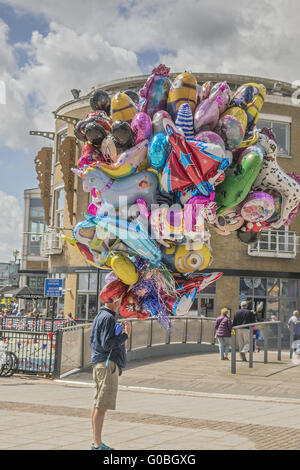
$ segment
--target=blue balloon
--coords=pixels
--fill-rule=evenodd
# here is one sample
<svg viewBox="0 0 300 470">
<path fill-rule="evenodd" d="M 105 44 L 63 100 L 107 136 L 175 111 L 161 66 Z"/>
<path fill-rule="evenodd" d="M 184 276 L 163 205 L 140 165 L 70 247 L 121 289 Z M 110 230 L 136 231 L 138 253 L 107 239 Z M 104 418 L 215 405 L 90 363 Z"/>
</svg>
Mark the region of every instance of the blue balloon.
<svg viewBox="0 0 300 470">
<path fill-rule="evenodd" d="M 160 266 L 162 254 L 160 249 L 156 241 L 152 239 L 144 225 L 139 220 L 129 221 L 125 219 L 118 218 L 105 215 L 96 217 L 97 223 L 99 225 L 120 239 L 123 243 L 127 245 L 132 252 L 146 258 L 151 263 L 156 266 Z"/>
<path fill-rule="evenodd" d="M 170 148 L 168 143 L 166 134 L 161 133 L 154 135 L 151 139 L 149 148 L 149 152 L 148 156 L 150 165 L 153 169 L 158 170 L 163 167 L 170 152 Z"/>
</svg>

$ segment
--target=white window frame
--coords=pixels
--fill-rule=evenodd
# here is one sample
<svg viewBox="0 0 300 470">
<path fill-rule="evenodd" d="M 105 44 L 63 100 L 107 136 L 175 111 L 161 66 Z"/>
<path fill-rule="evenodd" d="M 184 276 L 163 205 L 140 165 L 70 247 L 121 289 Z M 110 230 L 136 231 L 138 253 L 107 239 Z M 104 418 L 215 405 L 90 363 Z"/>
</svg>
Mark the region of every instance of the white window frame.
<svg viewBox="0 0 300 470">
<path fill-rule="evenodd" d="M 63 141 L 61 143 L 60 140 L 61 136 L 67 133 L 63 140 L 68 136 L 68 126 L 63 126 L 65 127 L 60 128 L 56 135 L 56 141 L 55 139 L 56 144 L 55 159 L 55 163 L 59 163 L 59 147 Z"/>
<path fill-rule="evenodd" d="M 287 158 L 292 158 L 291 153 L 291 130 L 292 118 L 289 116 L 283 115 L 267 114 L 261 113 L 259 116 L 259 120 L 271 121 L 272 124 L 272 122 L 284 124 L 289 124 L 289 129 L 290 131 L 288 135 L 288 142 L 289 152 L 288 154 L 283 152 L 283 153 L 278 152 L 278 157 Z"/>
<path fill-rule="evenodd" d="M 64 220 L 64 208 L 62 209 L 56 209 L 57 191 L 63 190 L 64 192 L 64 185 L 60 185 L 56 187 L 55 187 L 53 191 L 54 198 L 53 211 L 53 226 L 56 228 L 60 228 L 62 229 L 64 226 L 64 222 L 61 228 L 57 225 L 57 222 L 58 214 L 62 215 L 62 220 Z M 64 198 L 65 200 L 65 196 L 64 194 Z"/>
</svg>

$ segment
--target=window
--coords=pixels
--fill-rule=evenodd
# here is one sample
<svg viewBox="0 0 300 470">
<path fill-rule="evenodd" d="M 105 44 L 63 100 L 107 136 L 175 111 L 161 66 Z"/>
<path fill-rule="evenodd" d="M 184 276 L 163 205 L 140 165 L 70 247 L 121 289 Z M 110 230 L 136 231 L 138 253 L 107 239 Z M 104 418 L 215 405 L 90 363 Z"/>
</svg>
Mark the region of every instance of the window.
<svg viewBox="0 0 300 470">
<path fill-rule="evenodd" d="M 27 278 L 28 286 L 32 288 L 43 289 L 44 289 L 44 285 L 45 279 L 44 277 L 36 276 L 31 276 Z"/>
<path fill-rule="evenodd" d="M 55 207 L 54 222 L 54 226 L 58 228 L 63 228 L 64 224 L 64 199 L 65 193 L 63 188 L 61 189 L 57 189 L 54 194 L 55 196 Z"/>
<path fill-rule="evenodd" d="M 28 249 L 28 255 L 35 255 L 40 256 L 40 246 L 42 234 L 43 234 L 45 225 L 44 220 L 44 210 L 42 204 L 42 200 L 38 198 L 30 200 L 29 219 L 29 226 Z"/>
<path fill-rule="evenodd" d="M 288 122 L 283 122 L 270 120 L 260 119 L 257 123 L 257 128 L 261 129 L 265 127 L 271 128 L 276 136 L 278 148 L 278 155 L 290 155 L 290 130 L 291 124 Z"/>
<path fill-rule="evenodd" d="M 98 272 L 82 272 L 78 274 L 78 290 L 76 316 L 77 318 L 89 320 L 93 319 L 96 315 L 98 306 L 97 301 L 97 288 Z M 105 285 L 105 278 L 106 274 L 102 276 L 99 272 L 99 291 L 103 286 L 103 282 Z"/>
<path fill-rule="evenodd" d="M 57 134 L 56 141 L 56 152 L 55 161 L 56 163 L 59 162 L 59 149 L 61 145 L 65 139 L 68 135 L 68 129 L 66 128 L 62 130 Z"/>
<path fill-rule="evenodd" d="M 293 310 L 297 309 L 298 301 L 298 281 L 294 279 L 264 278 L 240 278 L 240 297 L 252 302 L 253 306 L 258 312 L 258 320 L 261 321 L 265 320 L 269 321 L 272 314 L 275 314 L 279 320 L 286 323 Z"/>
</svg>

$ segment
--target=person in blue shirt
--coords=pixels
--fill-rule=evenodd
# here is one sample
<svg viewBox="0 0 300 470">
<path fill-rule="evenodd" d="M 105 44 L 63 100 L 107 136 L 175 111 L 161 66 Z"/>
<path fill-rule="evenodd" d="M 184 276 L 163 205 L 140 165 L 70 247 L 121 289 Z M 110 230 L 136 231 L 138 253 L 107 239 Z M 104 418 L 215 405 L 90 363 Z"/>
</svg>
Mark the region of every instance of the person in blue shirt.
<svg viewBox="0 0 300 470">
<path fill-rule="evenodd" d="M 116 409 L 116 402 L 118 387 L 118 378 L 126 364 L 126 356 L 125 343 L 129 336 L 131 328 L 129 322 L 124 322 L 121 334 L 118 330 L 115 316 L 119 308 L 121 299 L 110 299 L 100 310 L 93 322 L 90 339 L 91 355 L 91 361 L 93 368 L 93 378 L 95 385 L 95 391 L 93 407 L 91 411 L 91 416 L 94 441 L 92 445 L 92 450 L 111 450 L 102 440 L 102 432 L 106 410 L 109 409 Z"/>
</svg>

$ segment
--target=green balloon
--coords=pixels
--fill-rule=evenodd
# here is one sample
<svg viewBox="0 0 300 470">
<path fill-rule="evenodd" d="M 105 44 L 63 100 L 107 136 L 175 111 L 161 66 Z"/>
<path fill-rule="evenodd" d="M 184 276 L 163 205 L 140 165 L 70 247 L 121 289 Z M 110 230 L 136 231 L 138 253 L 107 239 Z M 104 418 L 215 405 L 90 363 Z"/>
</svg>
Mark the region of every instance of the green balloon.
<svg viewBox="0 0 300 470">
<path fill-rule="evenodd" d="M 239 204 L 245 199 L 249 192 L 253 183 L 255 180 L 260 170 L 263 159 L 263 154 L 260 148 L 255 147 L 255 151 L 252 146 L 252 149 L 242 157 L 241 162 L 233 166 L 233 173 L 227 175 L 224 181 L 216 187 L 216 192 L 215 201 L 217 205 L 217 214 L 222 214 L 226 209 L 237 206 Z"/>
</svg>

